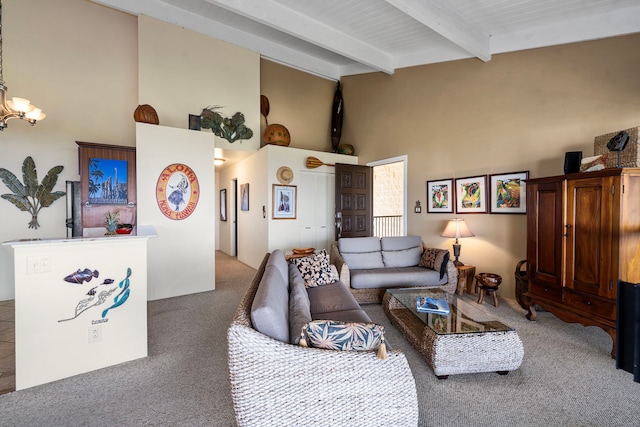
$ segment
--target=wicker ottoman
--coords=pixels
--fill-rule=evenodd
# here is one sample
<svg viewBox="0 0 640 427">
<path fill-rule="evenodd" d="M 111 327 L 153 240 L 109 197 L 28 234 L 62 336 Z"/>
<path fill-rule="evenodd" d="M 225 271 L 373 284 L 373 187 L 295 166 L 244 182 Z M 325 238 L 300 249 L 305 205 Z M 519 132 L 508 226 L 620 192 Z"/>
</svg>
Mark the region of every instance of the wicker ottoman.
<svg viewBox="0 0 640 427">
<path fill-rule="evenodd" d="M 460 313 L 453 313 L 463 304 L 459 303 L 455 295 L 434 292 L 428 296 L 448 299 L 453 316 L 458 316 L 458 322 L 466 332 L 448 331 L 436 332 L 429 324 L 435 318 L 425 313 L 417 313 L 407 301 L 415 301 L 416 291 L 406 290 L 407 295 L 399 295 L 403 290 L 388 290 L 383 297 L 383 309 L 392 322 L 424 358 L 438 378 L 444 379 L 453 374 L 489 372 L 497 372 L 503 375 L 518 368 L 522 363 L 524 352 L 523 345 L 516 331 L 498 322 L 482 322 L 490 325 L 485 332 L 473 331 L 474 325 L 481 325 Z"/>
</svg>

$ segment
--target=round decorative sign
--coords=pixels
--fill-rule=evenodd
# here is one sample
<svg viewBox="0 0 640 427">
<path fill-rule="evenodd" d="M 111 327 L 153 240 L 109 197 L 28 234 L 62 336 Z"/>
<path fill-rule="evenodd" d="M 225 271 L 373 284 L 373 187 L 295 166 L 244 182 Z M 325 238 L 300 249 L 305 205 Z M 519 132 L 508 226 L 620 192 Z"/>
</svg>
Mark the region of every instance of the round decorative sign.
<svg viewBox="0 0 640 427">
<path fill-rule="evenodd" d="M 189 166 L 182 164 L 171 164 L 162 171 L 156 185 L 156 198 L 160 211 L 167 217 L 174 220 L 181 220 L 186 218 L 192 214 L 196 207 L 199 197 L 199 184 L 195 173 Z"/>
</svg>

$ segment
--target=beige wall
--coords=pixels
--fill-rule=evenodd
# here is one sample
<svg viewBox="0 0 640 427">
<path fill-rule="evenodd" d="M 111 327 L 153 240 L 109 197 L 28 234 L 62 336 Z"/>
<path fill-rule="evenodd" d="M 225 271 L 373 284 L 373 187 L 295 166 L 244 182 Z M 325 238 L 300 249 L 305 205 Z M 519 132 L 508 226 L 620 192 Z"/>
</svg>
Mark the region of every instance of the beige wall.
<svg viewBox="0 0 640 427">
<path fill-rule="evenodd" d="M 346 107 L 342 141 L 354 144 L 361 163 L 408 154 L 408 200 L 425 202 L 427 180 L 529 170 L 531 177 L 563 174 L 564 151 L 582 150 L 586 156 L 592 154 L 594 137 L 601 134 L 640 125 L 640 34 L 625 37 L 498 55 L 486 63 L 473 59 L 397 70 L 393 76 L 377 73 L 343 78 L 343 92 Z M 515 264 L 525 257 L 525 215 L 461 215 L 477 237 L 462 240 L 461 261 L 477 266 L 478 270 L 494 272 L 503 276 L 502 296 L 513 295 Z M 439 237 L 447 221 L 457 215 L 409 213 L 408 234 L 420 234 L 426 243 L 451 249 L 452 240 Z"/>
<path fill-rule="evenodd" d="M 331 113 L 336 82 L 322 78 L 293 69 L 268 60 L 261 59 L 260 92 L 268 98 L 270 103 L 270 111 L 267 117 L 269 124 L 279 123 L 285 126 L 291 134 L 291 147 L 332 152 L 331 136 Z M 265 118 L 261 116 L 261 135 L 265 132 Z"/>
<path fill-rule="evenodd" d="M 77 146 L 74 141 L 83 141 L 125 145 L 135 145 L 135 125 L 132 114 L 137 105 L 137 21 L 135 17 L 85 1 L 75 0 L 22 0 L 3 2 L 3 74 L 11 96 L 27 97 L 47 114 L 46 119 L 33 127 L 18 120 L 9 120 L 9 127 L 0 134 L 0 167 L 6 168 L 21 178 L 22 161 L 28 156 L 33 156 L 40 181 L 50 168 L 57 165 L 64 166 L 54 190 L 65 191 L 65 180 L 79 180 Z M 41 211 L 38 218 L 41 226 L 38 230 L 26 228 L 31 216 L 4 200 L 0 200 L 0 242 L 25 238 L 65 237 L 65 201 L 63 197 Z M 0 246 L 0 300 L 13 298 L 13 255 L 9 248 Z M 0 195 L 10 191 L 0 182 Z"/>
</svg>

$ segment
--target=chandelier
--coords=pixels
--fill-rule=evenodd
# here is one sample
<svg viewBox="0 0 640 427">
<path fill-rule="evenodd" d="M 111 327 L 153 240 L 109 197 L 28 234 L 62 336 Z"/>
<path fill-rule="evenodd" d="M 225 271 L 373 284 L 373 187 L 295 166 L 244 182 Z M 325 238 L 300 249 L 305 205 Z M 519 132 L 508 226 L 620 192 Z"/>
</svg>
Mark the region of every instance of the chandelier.
<svg viewBox="0 0 640 427">
<path fill-rule="evenodd" d="M 7 88 L 3 79 L 2 64 L 2 2 L 0 1 L 0 104 L 0 131 L 4 130 L 7 126 L 7 120 L 18 118 L 27 121 L 33 126 L 38 120 L 43 120 L 46 116 L 41 109 L 30 103 L 29 99 L 14 97 L 10 100 L 7 100 Z"/>
</svg>

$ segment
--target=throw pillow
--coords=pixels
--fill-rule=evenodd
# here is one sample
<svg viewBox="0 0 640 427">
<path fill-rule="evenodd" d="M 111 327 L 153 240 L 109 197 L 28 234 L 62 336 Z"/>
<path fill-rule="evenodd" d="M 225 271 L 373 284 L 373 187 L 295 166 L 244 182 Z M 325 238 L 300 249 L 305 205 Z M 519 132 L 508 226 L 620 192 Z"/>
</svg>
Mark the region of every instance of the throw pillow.
<svg viewBox="0 0 640 427">
<path fill-rule="evenodd" d="M 384 343 L 384 326 L 368 322 L 347 322 L 328 320 L 316 320 L 310 322 L 303 326 L 299 344 L 303 346 L 335 350 L 352 350 L 359 351 L 378 350 L 378 357 L 382 359 L 386 359 L 386 347 Z"/>
<path fill-rule="evenodd" d="M 442 279 L 447 270 L 447 264 L 450 258 L 450 254 L 448 250 L 439 249 L 435 248 L 425 248 L 420 260 L 419 266 L 431 269 L 436 271 L 440 273 L 440 279 Z"/>
<path fill-rule="evenodd" d="M 290 263 L 294 264 L 299 270 L 304 280 L 307 287 L 313 287 L 335 282 L 330 266 L 328 253 L 324 249 L 315 252 L 315 253 L 309 256 L 298 258 L 294 258 L 290 259 Z"/>
</svg>

